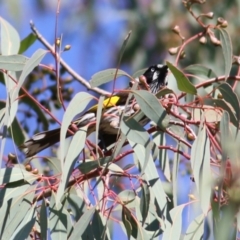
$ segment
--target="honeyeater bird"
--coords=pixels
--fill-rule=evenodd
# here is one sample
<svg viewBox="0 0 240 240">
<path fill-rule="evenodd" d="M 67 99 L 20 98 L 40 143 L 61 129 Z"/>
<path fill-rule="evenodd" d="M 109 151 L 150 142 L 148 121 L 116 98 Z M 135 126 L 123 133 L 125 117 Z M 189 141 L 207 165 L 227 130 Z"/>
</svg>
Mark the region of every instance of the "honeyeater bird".
<svg viewBox="0 0 240 240">
<path fill-rule="evenodd" d="M 101 118 L 99 126 L 99 136 L 103 137 L 100 139 L 104 141 L 104 136 L 111 137 L 106 141 L 106 145 L 108 145 L 108 140 L 114 141 L 110 138 L 116 139 L 119 129 L 120 118 L 123 113 L 125 117 L 126 116 L 130 116 L 136 112 L 133 108 L 134 97 L 133 97 L 127 102 L 128 95 L 128 91 L 120 91 L 115 93 L 109 98 L 105 99 L 103 105 Z M 143 73 L 143 75 L 135 79 L 138 84 L 138 89 L 148 89 L 151 93 L 155 94 L 162 88 L 167 85 L 167 78 L 168 68 L 166 65 L 162 65 L 158 64 L 150 67 Z M 41 132 L 36 134 L 19 147 L 23 149 L 27 157 L 31 157 L 39 152 L 60 141 L 60 128 L 52 130 Z M 79 128 L 84 126 L 88 126 L 87 135 L 88 135 L 95 131 L 96 127 L 97 104 L 84 113 L 77 119 L 72 122 Z M 149 121 L 140 121 L 144 125 Z M 71 136 L 71 134 L 67 132 L 67 137 Z M 71 126 L 68 128 L 71 129 Z"/>
</svg>

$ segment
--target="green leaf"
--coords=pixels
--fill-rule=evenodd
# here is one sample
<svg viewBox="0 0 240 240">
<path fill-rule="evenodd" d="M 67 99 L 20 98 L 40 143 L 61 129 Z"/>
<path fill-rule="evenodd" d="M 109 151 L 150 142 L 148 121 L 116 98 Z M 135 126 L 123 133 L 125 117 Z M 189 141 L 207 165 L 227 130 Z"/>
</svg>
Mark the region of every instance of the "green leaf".
<svg viewBox="0 0 240 240">
<path fill-rule="evenodd" d="M 173 167 L 172 172 L 172 182 L 173 190 L 172 188 L 173 196 L 173 206 L 176 207 L 177 205 L 177 195 L 178 181 L 179 165 L 180 159 L 180 155 L 177 151 L 177 153 L 174 153 Z M 180 144 L 178 142 L 177 146 L 177 150 L 181 149 L 180 148 Z"/>
<path fill-rule="evenodd" d="M 11 128 L 13 132 L 12 133 L 12 137 L 14 141 L 15 144 L 18 145 L 22 144 L 23 143 L 25 139 L 25 135 L 23 133 L 22 128 L 19 122 L 16 117 L 15 117 L 12 123 L 12 124 Z M 10 131 L 10 128 L 9 129 Z"/>
<path fill-rule="evenodd" d="M 215 106 L 219 107 L 228 112 L 229 116 L 230 116 L 230 120 L 233 124 L 234 126 L 238 128 L 239 124 L 236 117 L 235 113 L 234 113 L 232 108 L 230 108 L 229 104 L 224 101 L 225 100 L 219 99 L 213 99 L 213 104 L 214 104 L 216 105 L 211 105 L 215 107 Z"/>
<path fill-rule="evenodd" d="M 92 224 L 92 228 L 93 234 L 95 238 L 93 239 L 99 239 L 110 240 L 111 238 L 111 236 L 109 232 L 108 225 L 107 221 L 111 221 L 111 220 L 106 218 L 101 212 L 97 211 L 95 211 L 95 213 L 93 217 Z"/>
<path fill-rule="evenodd" d="M 117 78 L 121 76 L 126 76 L 130 78 L 132 77 L 129 75 L 124 71 L 119 69 L 116 69 L 112 68 L 114 69 L 109 69 L 101 71 L 93 75 L 90 81 L 91 88 L 92 87 L 96 87 L 100 85 L 104 84 L 114 79 L 114 78 L 116 74 L 116 79 Z M 116 73 L 116 71 L 117 72 L 117 76 Z"/>
<path fill-rule="evenodd" d="M 126 214 L 124 210 L 124 206 L 122 209 L 122 221 L 125 227 L 126 232 L 127 234 L 128 240 L 130 240 L 130 239 L 132 232 L 132 227 L 130 221 L 128 219 Z"/>
<path fill-rule="evenodd" d="M 27 239 L 27 238 L 32 230 L 34 224 L 35 224 L 37 212 L 36 209 L 36 204 L 37 203 L 33 204 L 29 210 L 30 211 L 26 211 L 26 213 L 22 221 L 18 226 L 14 232 L 11 236 L 11 239 L 15 240 L 22 239 Z"/>
<path fill-rule="evenodd" d="M 94 170 L 99 167 L 103 166 L 105 164 L 109 163 L 112 159 L 112 157 L 106 157 L 104 158 L 103 158 L 98 161 L 87 160 L 83 163 L 80 164 L 78 168 L 79 168 L 80 171 L 84 174 L 86 174 L 91 171 Z"/>
<path fill-rule="evenodd" d="M 194 116 L 194 120 L 197 121 L 201 121 L 202 115 L 203 113 L 205 118 L 206 122 L 210 123 L 211 122 L 219 122 L 221 120 L 222 114 L 220 111 L 216 111 L 216 106 L 212 107 L 208 105 L 202 105 L 202 107 L 206 110 L 202 111 L 203 110 L 199 109 L 196 108 L 192 110 L 192 116 Z"/>
<path fill-rule="evenodd" d="M 35 175 L 34 174 L 23 169 L 23 168 L 14 167 L 12 168 L 4 168 L 0 169 L 0 183 L 1 185 L 7 183 L 16 182 L 22 180 L 24 180 L 30 183 L 30 184 L 34 182 L 38 177 L 39 176 Z"/>
<path fill-rule="evenodd" d="M 216 231 L 215 229 L 213 239 L 218 239 L 223 240 L 221 239 L 235 240 L 238 233 L 237 229 L 236 228 L 236 215 L 239 209 L 238 208 L 234 202 L 231 202 L 231 203 L 221 207 L 221 211 L 220 212 L 221 218 L 219 221 L 215 221 Z"/>
<path fill-rule="evenodd" d="M 37 38 L 35 34 L 31 33 L 21 41 L 20 48 L 18 53 L 21 54 L 27 50 L 36 40 Z"/>
<path fill-rule="evenodd" d="M 142 75 L 144 75 L 142 74 L 146 72 L 145 71 L 149 68 L 146 68 L 139 70 L 132 75 L 132 79 L 133 77 L 134 79 Z"/>
<path fill-rule="evenodd" d="M 237 228 L 239 232 L 240 226 L 240 211 L 238 211 L 236 216 L 237 224 Z"/>
<path fill-rule="evenodd" d="M 63 117 L 62 126 L 61 125 L 60 144 L 60 150 L 61 162 L 62 164 L 65 160 L 65 140 L 66 134 L 70 124 L 76 115 L 80 114 L 83 110 L 84 111 L 90 102 L 90 101 L 94 99 L 94 97 L 93 96 L 86 92 L 78 92 L 70 102 Z"/>
<path fill-rule="evenodd" d="M 240 121 L 240 112 L 239 101 L 238 97 L 234 91 L 233 90 L 231 86 L 227 83 L 222 83 L 218 88 L 222 95 L 224 100 L 228 102 L 233 108 L 235 112 L 238 122 Z"/>
<path fill-rule="evenodd" d="M 61 163 L 59 158 L 53 157 L 45 157 L 44 159 L 51 170 L 52 172 L 53 170 L 53 175 L 60 175 L 62 173 L 61 168 Z"/>
<path fill-rule="evenodd" d="M 126 48 L 127 43 L 131 35 L 131 31 L 129 31 L 129 32 L 125 38 L 122 45 L 120 50 L 119 52 L 118 63 L 118 67 L 120 65 L 124 52 Z"/>
<path fill-rule="evenodd" d="M 170 89 L 165 87 L 166 88 L 162 89 L 157 93 L 156 94 L 155 96 L 159 99 L 160 98 L 168 94 L 169 94 L 173 93 L 174 95 L 174 91 Z"/>
<path fill-rule="evenodd" d="M 141 185 L 141 191 L 142 189 L 141 193 L 140 204 L 140 209 L 142 216 L 142 223 L 143 225 L 148 215 L 149 208 L 150 202 L 150 194 L 149 187 L 144 181 Z"/>
<path fill-rule="evenodd" d="M 152 154 L 148 155 L 148 152 L 145 147 L 130 140 L 129 139 L 129 143 L 137 157 L 141 167 L 142 169 L 145 165 L 144 174 L 144 175 L 146 179 L 149 183 L 152 193 L 155 198 L 158 205 L 162 212 L 165 208 L 167 203 L 166 197 L 161 180 L 159 177 L 158 172 L 151 155 Z M 146 165 L 146 159 L 148 160 Z"/>
<path fill-rule="evenodd" d="M 134 217 L 133 217 L 131 212 L 128 208 L 124 207 L 122 209 L 122 220 L 126 230 L 127 231 L 128 239 L 130 239 L 130 235 L 131 235 L 135 238 L 133 239 L 140 239 L 144 240 L 143 233 L 143 229 L 142 231 L 141 227 Z"/>
<path fill-rule="evenodd" d="M 195 218 L 190 224 L 187 229 L 186 233 L 184 237 L 184 240 L 203 239 L 204 229 L 204 214 L 201 214 Z"/>
<path fill-rule="evenodd" d="M 222 159 L 223 163 L 227 163 L 226 162 L 229 156 L 229 150 L 232 151 L 231 147 L 230 149 L 229 146 L 229 145 L 233 144 L 232 138 L 230 137 L 229 124 L 229 116 L 227 112 L 225 111 L 224 110 L 223 115 L 220 124 L 220 141 L 222 149 Z M 225 165 L 222 165 L 223 168 L 225 168 Z"/>
<path fill-rule="evenodd" d="M 151 135 L 153 140 L 156 145 L 152 147 L 156 150 L 157 154 L 156 158 L 159 160 L 160 169 L 161 169 L 164 175 L 169 182 L 171 181 L 171 176 L 169 159 L 167 150 L 165 149 L 159 149 L 158 146 L 164 146 L 167 144 L 166 139 L 166 134 L 163 132 L 161 132 L 159 131 Z M 154 160 L 155 162 L 155 159 Z"/>
<path fill-rule="evenodd" d="M 31 186 L 27 189 L 28 194 L 22 194 L 22 195 L 15 198 L 11 199 L 4 203 L 4 204 L 0 209 L 0 213 L 2 217 L 2 221 L 0 221 L 0 227 L 2 230 L 1 235 L 1 239 L 10 239 L 19 225 L 25 218 L 25 216 L 31 214 L 32 209 L 33 211 L 32 205 L 33 199 L 35 194 L 36 186 Z"/>
<path fill-rule="evenodd" d="M 50 235 L 51 239 L 67 239 L 67 230 L 68 224 L 71 225 L 71 222 L 69 222 L 69 219 L 67 215 L 69 215 L 69 214 L 66 210 L 61 203 L 57 203 L 56 201 L 56 197 L 54 192 L 52 192 L 50 204 L 49 209 L 49 218 L 48 216 L 49 221 L 48 223 L 48 227 L 50 231 Z"/>
<path fill-rule="evenodd" d="M 123 169 L 119 166 L 117 164 L 111 163 L 112 164 L 107 164 L 102 166 L 105 167 L 109 170 L 116 173 L 124 173 Z"/>
<path fill-rule="evenodd" d="M 118 194 L 118 197 L 123 204 L 125 205 L 135 200 L 136 196 L 135 192 L 132 190 L 124 190 Z"/>
<path fill-rule="evenodd" d="M 184 69 L 186 71 L 197 75 L 198 76 L 203 76 L 207 78 L 216 78 L 217 76 L 215 72 L 214 73 L 212 69 L 200 64 L 192 64 L 194 65 L 190 65 Z"/>
<path fill-rule="evenodd" d="M 197 91 L 195 87 L 184 74 L 183 72 L 182 72 L 177 68 L 169 62 L 167 62 L 167 65 L 174 76 L 177 82 L 178 89 L 183 92 L 195 95 L 197 94 Z"/>
<path fill-rule="evenodd" d="M 152 94 L 149 92 L 145 90 L 135 90 L 137 91 L 133 91 L 134 96 L 136 99 L 136 100 L 140 106 L 141 110 L 146 116 L 157 124 L 160 128 L 164 129 L 168 127 L 169 123 L 169 116 L 168 116 L 166 111 L 159 102 L 157 98 Z"/>
<path fill-rule="evenodd" d="M 26 181 L 22 180 L 19 181 L 6 184 L 4 188 L 0 191 L 0 208 L 3 203 L 8 201 L 9 199 L 14 198 L 19 196 L 19 197 L 23 195 L 29 187 L 29 185 Z"/>
<path fill-rule="evenodd" d="M 206 133 L 206 127 L 201 125 L 199 131 L 197 138 L 195 141 L 192 146 L 191 159 L 191 165 L 199 197 L 203 213 L 207 215 L 209 208 L 210 204 L 210 200 L 212 189 L 212 181 L 211 174 L 210 157 L 211 159 L 210 152 L 210 142 L 208 137 Z"/>
<path fill-rule="evenodd" d="M 16 145 L 20 145 L 24 140 L 25 139 L 25 135 L 23 133 L 21 126 L 18 121 L 16 117 L 15 117 L 13 121 L 12 122 L 12 126 L 8 128 L 8 130 L 12 136 L 15 143 Z M 6 104 L 6 102 L 4 101 L 0 101 L 0 109 L 1 109 L 5 108 Z M 12 135 L 11 130 L 13 130 L 13 135 Z M 1 116 L 0 118 L 1 120 Z"/>
<path fill-rule="evenodd" d="M 16 99 L 18 95 L 19 91 L 21 88 L 26 78 L 32 71 L 36 66 L 38 66 L 41 61 L 48 51 L 42 49 L 38 49 L 26 63 L 19 78 L 18 84 L 16 86 L 13 93 L 12 98 L 13 103 Z"/>
<path fill-rule="evenodd" d="M 77 223 L 74 226 L 73 231 L 68 239 L 70 240 L 81 239 L 82 235 L 86 229 L 91 223 L 92 218 L 96 210 L 96 207 L 89 207 L 84 213 Z"/>
<path fill-rule="evenodd" d="M 80 154 L 84 147 L 87 134 L 87 130 L 88 126 L 86 126 L 81 128 L 74 134 L 69 147 L 67 153 L 63 166 L 64 171 L 62 173 L 60 183 L 57 192 L 57 193 L 56 197 L 59 201 L 62 196 L 66 187 L 67 187 L 68 180 L 71 174 L 72 174 L 72 170 L 74 167 L 79 154 Z"/>
<path fill-rule="evenodd" d="M 28 59 L 28 58 L 22 55 L 9 55 L 7 56 L 3 55 L 1 56 L 0 54 L 0 69 L 2 69 L 10 71 L 22 71 Z"/>
<path fill-rule="evenodd" d="M 85 201 L 85 196 L 81 196 L 80 191 L 74 188 L 72 188 L 70 189 L 64 193 L 64 195 L 61 200 L 65 209 L 68 209 L 68 211 L 71 215 L 73 221 L 78 221 L 88 207 L 86 202 Z M 81 194 L 84 195 L 84 194 L 85 193 Z"/>
<path fill-rule="evenodd" d="M 100 96 L 99 100 L 98 101 L 96 113 L 96 127 L 95 138 L 95 142 L 97 143 L 99 138 L 98 133 L 99 135 L 99 128 L 102 116 L 102 112 L 104 104 L 104 101 L 105 97 L 104 96 Z M 96 151 L 97 153 L 97 148 Z M 109 100 L 110 102 L 110 99 Z"/>
<path fill-rule="evenodd" d="M 181 239 L 182 220 L 182 212 L 185 206 L 185 204 L 182 204 L 170 210 L 170 214 L 172 222 L 172 224 L 167 225 L 167 227 L 163 234 L 163 236 L 162 240 L 170 240 Z"/>
<path fill-rule="evenodd" d="M 146 146 L 149 141 L 150 141 L 149 136 L 149 135 L 147 132 L 135 119 L 131 118 L 128 119 L 124 117 L 120 124 L 120 126 L 122 133 L 128 138 L 126 139 L 133 140 L 131 141 L 144 145 L 142 146 Z"/>
<path fill-rule="evenodd" d="M 232 64 L 232 55 L 233 57 L 232 48 L 232 44 L 230 36 L 226 30 L 226 29 L 221 28 L 217 28 L 220 34 L 221 47 L 222 47 L 224 59 L 225 65 L 225 77 L 226 79 L 229 75 L 231 70 Z"/>
<path fill-rule="evenodd" d="M 7 21 L 0 17 L 0 50 L 1 50 L 0 54 L 3 55 L 10 55 L 17 54 L 19 50 L 20 44 L 20 39 L 19 35 L 15 29 Z"/>
<path fill-rule="evenodd" d="M 40 210 L 40 220 L 39 224 L 40 222 L 41 235 L 41 239 L 47 239 L 48 223 L 47 210 L 46 206 L 45 199 L 43 199 L 42 202 Z"/>
</svg>

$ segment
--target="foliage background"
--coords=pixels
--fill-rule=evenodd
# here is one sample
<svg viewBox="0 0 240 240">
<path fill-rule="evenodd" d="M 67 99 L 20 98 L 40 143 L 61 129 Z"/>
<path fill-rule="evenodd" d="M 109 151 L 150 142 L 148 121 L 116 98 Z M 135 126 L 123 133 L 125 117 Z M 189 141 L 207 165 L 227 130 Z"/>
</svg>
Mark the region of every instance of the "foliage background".
<svg viewBox="0 0 240 240">
<path fill-rule="evenodd" d="M 123 40 L 127 33 L 132 29 L 132 34 L 122 61 L 120 68 L 130 73 L 134 73 L 138 69 L 167 60 L 174 61 L 174 57 L 168 54 L 168 48 L 175 47 L 181 44 L 181 40 L 171 30 L 176 24 L 180 27 L 182 35 L 188 38 L 200 30 L 196 22 L 182 5 L 181 1 L 174 0 L 168 1 L 155 0 L 151 1 L 146 0 L 132 1 L 127 0 L 119 1 L 96 0 L 86 1 L 61 1 L 60 12 L 58 16 L 58 36 L 62 33 L 63 45 L 70 44 L 73 48 L 61 56 L 74 69 L 86 79 L 90 79 L 93 74 L 101 70 L 112 67 L 116 67 L 119 51 Z M 12 24 L 18 31 L 22 39 L 30 32 L 29 19 L 33 20 L 37 28 L 50 43 L 54 42 L 55 37 L 54 33 L 56 24 L 56 1 L 2 0 L 0 4 L 0 15 Z M 214 12 L 216 18 L 221 16 L 229 21 L 228 31 L 232 39 L 233 45 L 233 52 L 237 55 L 240 49 L 238 34 L 240 30 L 240 20 L 239 16 L 240 0 L 208 1 L 203 5 L 196 5 L 194 10 L 199 13 Z M 203 46 L 196 41 L 186 48 L 186 58 L 180 62 L 181 67 L 196 63 L 201 63 L 212 68 L 218 74 L 223 74 L 223 57 L 221 51 L 210 44 Z M 179 204 L 188 201 L 188 194 L 194 191 L 194 184 L 189 179 L 187 162 L 183 159 L 180 167 L 179 190 Z M 76 93 L 84 89 L 79 83 L 73 82 L 69 87 Z M 35 43 L 25 54 L 29 57 L 37 48 L 42 47 L 40 43 Z M 37 123 L 29 119 L 30 135 L 38 129 Z M 186 207 L 185 224 L 191 220 L 190 211 Z M 13 144 L 9 141 L 5 153 L 14 151 Z M 54 114 L 61 120 L 62 111 L 53 108 Z M 123 88 L 126 84 L 125 78 L 121 81 L 117 81 L 118 88 Z M 54 59 L 49 56 L 44 59 L 44 63 L 53 64 Z M 43 83 L 37 82 L 32 88 L 38 88 Z M 4 92 L 0 84 L 0 91 L 4 96 Z M 54 128 L 57 124 L 51 124 L 50 128 Z M 107 84 L 106 89 L 110 90 L 111 86 Z"/>
</svg>

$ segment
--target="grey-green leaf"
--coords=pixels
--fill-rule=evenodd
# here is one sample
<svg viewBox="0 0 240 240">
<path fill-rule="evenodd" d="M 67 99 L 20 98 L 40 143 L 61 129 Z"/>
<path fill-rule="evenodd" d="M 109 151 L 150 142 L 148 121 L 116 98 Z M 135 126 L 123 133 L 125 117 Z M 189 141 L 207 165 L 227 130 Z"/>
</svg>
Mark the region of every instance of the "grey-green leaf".
<svg viewBox="0 0 240 240">
<path fill-rule="evenodd" d="M 163 211 L 167 204 L 166 195 L 163 188 L 162 182 L 159 178 L 158 172 L 151 155 L 148 155 L 148 161 L 146 165 L 146 159 L 147 151 L 145 147 L 139 144 L 137 144 L 129 140 L 130 145 L 133 149 L 138 159 L 139 163 L 142 169 L 145 166 L 144 174 L 147 181 L 148 181 L 154 197 L 155 197 L 157 203 L 162 211 Z"/>
<path fill-rule="evenodd" d="M 142 191 L 141 193 L 142 195 L 140 199 L 140 208 L 142 216 L 142 223 L 143 225 L 147 217 L 149 209 L 150 201 L 150 194 L 149 187 L 144 181 L 141 185 L 141 189 Z"/>
<path fill-rule="evenodd" d="M 109 163 L 109 161 L 113 158 L 111 157 L 106 157 L 99 160 L 100 161 L 95 161 L 89 160 L 84 162 L 80 164 L 78 168 L 79 168 L 79 169 L 82 173 L 86 174 L 91 171 L 94 170 L 99 167 L 103 166 L 105 164 Z"/>
<path fill-rule="evenodd" d="M 2 168 L 0 171 L 0 183 L 1 185 L 7 183 L 15 182 L 17 181 L 24 180 L 30 183 L 31 183 L 37 179 L 38 177 L 30 172 L 27 171 L 21 168 L 15 167 L 11 168 Z"/>
<path fill-rule="evenodd" d="M 85 212 L 79 220 L 74 226 L 73 232 L 72 232 L 70 237 L 69 240 L 82 239 L 81 237 L 85 230 L 91 222 L 90 222 L 96 210 L 96 207 L 90 207 L 90 208 L 85 211 Z"/>
<path fill-rule="evenodd" d="M 122 203 L 127 204 L 135 200 L 136 196 L 135 192 L 132 190 L 124 190 L 118 194 L 118 198 L 120 199 Z"/>
<path fill-rule="evenodd" d="M 170 215 L 172 220 L 172 224 L 168 224 L 166 230 L 164 231 L 162 240 L 170 240 L 181 239 L 182 220 L 182 212 L 185 206 L 185 204 L 182 204 L 170 210 Z"/>
<path fill-rule="evenodd" d="M 232 44 L 231 39 L 226 29 L 221 28 L 217 28 L 220 34 L 221 47 L 222 47 L 224 59 L 225 65 L 225 70 L 224 75 L 225 73 L 225 78 L 229 76 L 231 70 L 232 64 L 232 55 L 233 57 L 232 48 Z"/>
<path fill-rule="evenodd" d="M 35 67 L 38 66 L 41 61 L 44 57 L 46 55 L 47 51 L 42 49 L 38 49 L 29 59 L 24 66 L 21 74 L 19 78 L 18 84 L 17 84 L 12 97 L 13 101 L 17 98 L 19 91 L 21 88 L 24 82 L 24 81 L 28 75 L 29 74 L 30 74 Z"/>
<path fill-rule="evenodd" d="M 216 78 L 217 76 L 215 72 L 214 73 L 212 69 L 200 64 L 192 64 L 194 65 L 189 65 L 189 66 L 185 68 L 185 71 L 195 74 L 199 76 L 200 75 L 204 76 L 208 78 Z"/>
<path fill-rule="evenodd" d="M 210 141 L 207 135 L 205 126 L 201 124 L 197 138 L 193 144 L 192 148 L 191 157 L 191 165 L 193 172 L 194 177 L 196 184 L 197 189 L 199 196 L 202 209 L 203 213 L 207 214 L 210 204 L 210 200 L 212 189 L 211 167 L 210 162 Z"/>
<path fill-rule="evenodd" d="M 239 101 L 238 97 L 229 84 L 224 82 L 218 88 L 220 91 L 222 95 L 224 100 L 228 102 L 233 108 L 235 112 L 238 122 L 240 121 L 240 112 Z"/>
<path fill-rule="evenodd" d="M 214 104 L 218 107 L 219 107 L 228 112 L 229 116 L 230 116 L 230 120 L 234 126 L 238 128 L 239 124 L 239 123 L 237 119 L 236 115 L 234 111 L 229 105 L 230 104 L 226 103 L 227 102 L 221 99 L 213 99 L 213 104 Z"/>
<path fill-rule="evenodd" d="M 62 125 L 61 129 L 60 140 L 61 160 L 62 164 L 64 162 L 65 154 L 65 146 L 64 146 L 66 134 L 69 126 L 71 122 L 76 115 L 81 113 L 88 105 L 93 98 L 94 100 L 94 97 L 88 93 L 86 92 L 81 92 L 76 94 L 69 104 L 63 117 Z"/>
<path fill-rule="evenodd" d="M 135 119 L 131 118 L 127 119 L 128 118 L 124 118 L 122 119 L 120 127 L 122 132 L 127 138 L 128 139 L 140 144 L 145 145 L 149 142 L 149 135 L 146 131 Z"/>
<path fill-rule="evenodd" d="M 187 229 L 186 233 L 184 237 L 184 240 L 185 240 L 202 239 L 204 231 L 204 214 L 201 214 L 195 218 L 190 224 Z"/>
<path fill-rule="evenodd" d="M 7 55 L 9 56 L 0 55 L 0 69 L 2 69 L 10 71 L 22 71 L 28 59 L 28 58 L 22 55 Z"/>
<path fill-rule="evenodd" d="M 47 210 L 45 200 L 44 198 L 42 201 L 42 204 L 40 210 L 40 221 L 41 237 L 43 239 L 47 239 L 47 231 L 48 225 Z"/>
<path fill-rule="evenodd" d="M 225 162 L 226 164 L 227 159 L 229 156 L 229 150 L 232 151 L 231 147 L 230 149 L 229 146 L 229 145 L 233 144 L 232 138 L 230 137 L 229 122 L 229 114 L 225 111 L 223 111 L 222 120 L 221 118 L 220 125 L 220 141 L 222 149 L 222 160 L 224 164 Z M 226 167 L 225 166 L 223 163 L 222 167 Z"/>
<path fill-rule="evenodd" d="M 169 62 L 167 62 L 167 65 L 174 76 L 177 82 L 178 89 L 183 92 L 195 95 L 196 93 L 197 95 L 197 91 L 195 87 L 184 74 L 182 71 L 181 71 L 176 67 Z"/>
<path fill-rule="evenodd" d="M 49 221 L 48 225 L 50 232 L 51 239 L 67 239 L 67 230 L 68 224 L 72 224 L 67 220 L 70 219 L 66 216 L 70 214 L 66 211 L 66 210 L 61 203 L 56 203 L 56 197 L 54 192 L 52 192 L 50 204 L 49 209 Z"/>
<path fill-rule="evenodd" d="M 60 183 L 58 187 L 57 194 L 57 200 L 59 200 L 63 194 L 68 182 L 68 180 L 71 174 L 77 158 L 80 153 L 83 149 L 85 145 L 85 142 L 87 134 L 87 126 L 80 128 L 74 135 L 71 142 L 67 152 L 66 158 L 63 164 L 63 168 L 64 170 L 62 173 Z"/>
<path fill-rule="evenodd" d="M 125 71 L 118 69 L 112 68 L 114 69 L 109 69 L 101 71 L 93 75 L 90 81 L 90 84 L 92 87 L 96 87 L 100 85 L 104 84 L 114 79 L 115 75 L 117 78 L 121 76 L 126 76 L 130 78 L 131 78 Z M 116 73 L 117 71 L 117 75 Z"/>
<path fill-rule="evenodd" d="M 8 55 L 17 54 L 19 50 L 20 42 L 20 38 L 15 28 L 5 20 L 1 17 L 0 18 L 0 47 L 1 51 L 0 54 L 3 55 Z"/>
<path fill-rule="evenodd" d="M 137 91 L 133 91 L 133 93 L 137 101 L 140 106 L 141 110 L 146 116 L 157 124 L 160 128 L 164 129 L 168 127 L 169 121 L 169 117 L 167 114 L 167 113 L 158 100 L 154 95 L 149 92 L 145 90 L 135 90 Z"/>
</svg>

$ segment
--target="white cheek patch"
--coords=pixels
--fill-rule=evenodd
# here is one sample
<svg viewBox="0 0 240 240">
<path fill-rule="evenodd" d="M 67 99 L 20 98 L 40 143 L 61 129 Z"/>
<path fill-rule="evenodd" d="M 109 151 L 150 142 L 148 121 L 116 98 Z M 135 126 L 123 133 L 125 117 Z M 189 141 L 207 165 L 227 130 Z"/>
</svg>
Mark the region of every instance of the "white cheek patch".
<svg viewBox="0 0 240 240">
<path fill-rule="evenodd" d="M 46 135 L 45 133 L 39 133 L 41 134 L 37 134 L 32 137 L 33 140 L 36 141 L 43 139 Z"/>
<path fill-rule="evenodd" d="M 155 71 L 153 75 L 153 80 L 156 80 L 157 79 L 159 75 L 159 71 Z"/>
<path fill-rule="evenodd" d="M 158 68 L 162 68 L 164 66 L 162 64 L 158 64 L 157 67 Z"/>
</svg>

